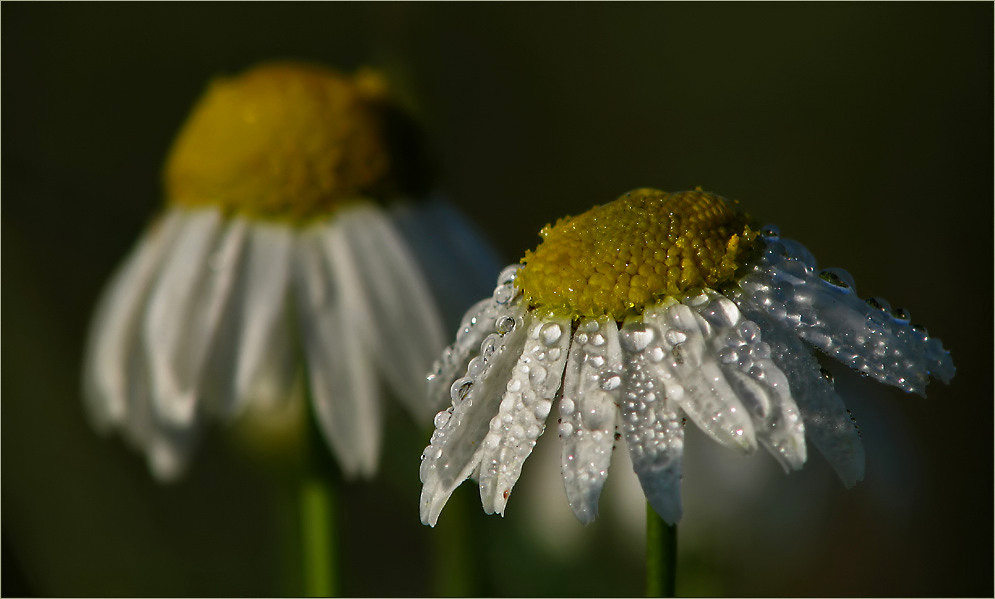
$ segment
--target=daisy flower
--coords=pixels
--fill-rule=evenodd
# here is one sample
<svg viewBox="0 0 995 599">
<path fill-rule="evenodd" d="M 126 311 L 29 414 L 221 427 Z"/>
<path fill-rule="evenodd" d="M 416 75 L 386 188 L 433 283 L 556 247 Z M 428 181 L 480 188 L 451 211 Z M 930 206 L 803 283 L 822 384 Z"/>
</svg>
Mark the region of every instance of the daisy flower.
<svg viewBox="0 0 995 599">
<path fill-rule="evenodd" d="M 166 481 L 181 475 L 208 420 L 229 421 L 245 413 L 284 414 L 306 384 L 316 422 L 346 475 L 370 475 L 376 469 L 381 442 L 382 394 L 378 373 L 414 416 L 430 421 L 435 409 L 423 392 L 425 371 L 444 344 L 442 319 L 419 262 L 422 249 L 453 266 L 490 263 L 490 253 L 467 233 L 469 225 L 443 202 L 386 209 L 375 200 L 403 195 L 410 179 L 396 142 L 405 134 L 378 74 L 362 70 L 352 78 L 318 66 L 273 62 L 211 83 L 174 142 L 164 173 L 166 205 L 109 283 L 93 318 L 85 359 L 84 393 L 89 414 L 100 430 L 118 430 L 145 455 L 155 476 Z M 433 237 L 432 243 L 411 242 L 419 234 Z"/>
<path fill-rule="evenodd" d="M 810 442 L 823 454 L 848 488 L 863 478 L 864 455 L 859 435 L 827 372 L 820 368 L 814 348 L 871 378 L 922 395 L 931 376 L 948 383 L 955 373 L 951 358 L 939 340 L 909 321 L 909 312 L 881 299 L 859 299 L 851 275 L 837 268 L 819 270 L 811 253 L 797 241 L 781 238 L 775 226 L 757 228 L 731 201 L 701 190 L 673 193 L 641 188 L 583 214 L 543 228 L 540 246 L 500 274 L 494 294 L 468 310 L 453 345 L 445 350 L 428 379 L 432 394 L 450 396 L 453 405 L 437 414 L 431 442 L 421 457 L 421 521 L 434 526 L 452 491 L 470 476 L 477 480 L 484 511 L 501 514 L 556 400 L 562 472 L 568 502 L 577 518 L 586 524 L 594 519 L 614 447 L 622 437 L 649 505 L 670 525 L 682 515 L 680 486 L 685 425 L 689 420 L 717 443 L 748 453 L 762 446 L 788 471 L 804 466 Z"/>
</svg>

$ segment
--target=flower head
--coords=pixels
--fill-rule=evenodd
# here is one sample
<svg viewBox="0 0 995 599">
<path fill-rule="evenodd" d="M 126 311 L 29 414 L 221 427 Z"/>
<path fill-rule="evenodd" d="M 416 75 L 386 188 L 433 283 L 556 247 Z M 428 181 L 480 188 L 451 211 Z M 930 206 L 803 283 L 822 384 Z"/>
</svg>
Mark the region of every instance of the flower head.
<svg viewBox="0 0 995 599">
<path fill-rule="evenodd" d="M 395 150 L 396 113 L 377 74 L 365 70 L 351 77 L 321 67 L 294 63 L 271 63 L 214 82 L 201 99 L 174 144 L 165 169 L 166 207 L 135 247 L 104 293 L 93 321 L 86 355 L 84 391 L 90 414 L 101 429 L 119 428 L 148 458 L 153 472 L 163 480 L 180 475 L 208 417 L 227 421 L 245 412 L 278 411 L 300 396 L 305 372 L 315 417 L 346 474 L 368 475 L 375 470 L 380 445 L 381 393 L 377 369 L 414 415 L 430 418 L 434 409 L 419 390 L 430 359 L 443 345 L 441 316 L 418 259 L 426 243 L 413 240 L 431 219 L 435 256 L 471 255 L 487 269 L 490 251 L 476 244 L 467 251 L 466 222 L 444 204 L 436 202 L 427 209 L 383 209 L 377 201 L 410 191 L 404 156 Z"/>
<path fill-rule="evenodd" d="M 850 275 L 841 269 L 816 270 L 815 259 L 800 243 L 780 237 L 775 226 L 758 228 L 730 201 L 702 190 L 673 193 L 641 188 L 581 215 L 543 228 L 540 247 L 501 273 L 493 297 L 480 301 L 466 314 L 454 344 L 445 350 L 429 378 L 433 394 L 449 394 L 453 405 L 436 416 L 436 429 L 421 459 L 421 520 L 433 526 L 452 491 L 471 475 L 478 481 L 485 512 L 501 513 L 557 399 L 563 480 L 568 501 L 579 521 L 592 522 L 616 442 L 623 437 L 648 502 L 670 524 L 681 517 L 680 486 L 684 432 L 688 419 L 718 443 L 748 453 L 763 445 L 787 470 L 800 469 L 807 459 L 807 440 L 820 450 L 848 488 L 863 478 L 864 456 L 861 442 L 844 404 L 815 357 L 812 347 L 879 381 L 922 395 L 931 375 L 948 383 L 955 373 L 949 353 L 921 327 L 910 324 L 908 313 L 880 299 L 860 300 Z"/>
</svg>

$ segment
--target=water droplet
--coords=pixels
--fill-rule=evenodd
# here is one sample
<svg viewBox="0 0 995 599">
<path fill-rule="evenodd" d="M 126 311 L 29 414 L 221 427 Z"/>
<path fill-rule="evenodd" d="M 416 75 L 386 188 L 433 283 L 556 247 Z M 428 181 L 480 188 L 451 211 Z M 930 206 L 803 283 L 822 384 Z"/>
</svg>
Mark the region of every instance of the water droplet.
<svg viewBox="0 0 995 599">
<path fill-rule="evenodd" d="M 581 415 L 584 426 L 589 429 L 607 429 L 613 422 L 615 414 L 615 407 L 613 403 L 607 403 L 603 402 L 598 404 L 594 407 L 583 411 Z"/>
<path fill-rule="evenodd" d="M 473 380 L 469 377 L 463 377 L 456 380 L 452 385 L 450 391 L 451 398 L 454 403 L 458 403 L 465 399 L 473 384 Z"/>
<path fill-rule="evenodd" d="M 591 338 L 590 343 L 595 346 L 600 346 L 605 343 L 605 339 L 603 335 L 599 333 L 595 333 Z"/>
<path fill-rule="evenodd" d="M 478 378 L 484 371 L 487 367 L 486 360 L 479 355 L 471 360 L 468 365 L 467 372 L 467 377 L 474 379 Z"/>
<path fill-rule="evenodd" d="M 822 280 L 839 289 L 855 292 L 855 282 L 852 275 L 845 270 L 840 268 L 828 268 L 820 271 L 819 276 Z"/>
<path fill-rule="evenodd" d="M 575 409 L 575 404 L 572 399 L 567 398 L 563 398 L 560 402 L 560 411 L 562 415 L 566 416 L 570 416 L 574 413 Z"/>
<path fill-rule="evenodd" d="M 500 345 L 500 340 L 499 336 L 495 334 L 490 334 L 481 342 L 480 349 L 480 354 L 483 359 L 488 360 L 497 352 Z"/>
<path fill-rule="evenodd" d="M 537 420 L 544 421 L 548 416 L 551 409 L 551 402 L 547 401 L 541 401 L 535 406 L 534 413 Z"/>
<path fill-rule="evenodd" d="M 672 345 L 677 345 L 686 341 L 687 339 L 687 334 L 681 330 L 675 329 L 671 329 L 666 332 L 665 337 L 668 342 Z"/>
<path fill-rule="evenodd" d="M 722 363 L 729 364 L 736 363 L 739 359 L 737 351 L 733 348 L 725 348 L 719 352 L 719 358 Z"/>
<path fill-rule="evenodd" d="M 876 297 L 872 297 L 865 300 L 868 306 L 886 312 L 890 312 L 890 305 L 887 301 L 882 298 Z"/>
<path fill-rule="evenodd" d="M 506 334 L 514 330 L 516 326 L 516 320 L 513 316 L 505 315 L 496 319 L 495 326 L 495 330 L 500 334 Z"/>
<path fill-rule="evenodd" d="M 820 367 L 820 374 L 824 380 L 828 382 L 831 386 L 833 383 L 833 377 L 832 373 L 828 370 L 824 368 Z"/>
<path fill-rule="evenodd" d="M 493 294 L 494 301 L 499 304 L 507 304 L 513 299 L 517 292 L 515 288 L 511 286 L 502 286 L 496 288 Z"/>
<path fill-rule="evenodd" d="M 575 333 L 573 338 L 575 342 L 579 345 L 585 345 L 588 341 L 588 334 L 581 332 Z"/>
<path fill-rule="evenodd" d="M 642 352 L 653 340 L 655 335 L 653 328 L 643 323 L 636 323 L 630 327 L 626 327 L 623 331 L 622 338 L 623 345 L 630 351 Z"/>
<path fill-rule="evenodd" d="M 505 267 L 498 276 L 496 284 L 498 286 L 507 286 L 513 283 L 521 266 L 516 264 Z"/>
<path fill-rule="evenodd" d="M 891 312 L 894 319 L 901 322 L 908 323 L 911 317 L 909 311 L 905 309 L 900 307 L 896 307 Z"/>
<path fill-rule="evenodd" d="M 658 346 L 654 346 L 648 350 L 647 354 L 650 360 L 655 363 L 661 362 L 663 360 L 665 353 L 663 349 Z"/>
<path fill-rule="evenodd" d="M 760 229 L 760 235 L 766 238 L 771 239 L 775 239 L 779 238 L 780 234 L 779 228 L 775 225 L 771 224 L 767 224 Z"/>
<path fill-rule="evenodd" d="M 556 323 L 546 323 L 540 328 L 539 337 L 545 345 L 550 346 L 556 343 L 562 337 L 562 327 Z"/>
<path fill-rule="evenodd" d="M 560 436 L 564 437 L 568 437 L 572 435 L 574 431 L 573 426 L 570 422 L 562 422 L 559 427 L 559 432 Z"/>
<path fill-rule="evenodd" d="M 529 379 L 531 384 L 535 386 L 540 385 L 546 378 L 547 372 L 545 368 L 539 365 L 535 365 L 530 368 L 529 375 Z"/>
<path fill-rule="evenodd" d="M 612 374 L 610 373 L 603 378 L 601 384 L 601 388 L 605 391 L 610 392 L 620 387 L 621 383 L 621 377 L 617 374 Z"/>
<path fill-rule="evenodd" d="M 605 363 L 605 358 L 601 356 L 597 355 L 588 355 L 587 358 L 590 363 L 596 368 L 602 367 Z"/>
<path fill-rule="evenodd" d="M 449 410 L 443 410 L 437 413 L 434 419 L 434 424 L 436 428 L 441 428 L 447 424 L 450 419 L 452 415 L 451 409 Z"/>
<path fill-rule="evenodd" d="M 739 331 L 743 339 L 749 343 L 751 343 L 759 338 L 760 334 L 759 327 L 754 322 L 747 320 L 740 324 Z"/>
</svg>

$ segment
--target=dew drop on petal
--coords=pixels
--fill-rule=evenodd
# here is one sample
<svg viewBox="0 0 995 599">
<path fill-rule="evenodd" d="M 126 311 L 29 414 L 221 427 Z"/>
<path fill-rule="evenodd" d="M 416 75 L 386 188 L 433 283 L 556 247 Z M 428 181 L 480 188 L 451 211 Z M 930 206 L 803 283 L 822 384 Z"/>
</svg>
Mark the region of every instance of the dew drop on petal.
<svg viewBox="0 0 995 599">
<path fill-rule="evenodd" d="M 436 414 L 434 420 L 434 424 L 436 428 L 441 428 L 445 426 L 449 421 L 452 415 L 451 410 L 442 410 Z"/>
<path fill-rule="evenodd" d="M 562 335 L 562 327 L 556 323 L 546 323 L 540 328 L 539 336 L 542 342 L 547 346 L 551 346 L 557 342 Z"/>
<path fill-rule="evenodd" d="M 687 335 L 682 331 L 675 329 L 671 329 L 666 332 L 665 337 L 668 342 L 672 345 L 677 345 L 687 340 Z"/>
<path fill-rule="evenodd" d="M 505 315 L 498 318 L 495 323 L 495 330 L 502 335 L 513 331 L 516 325 L 516 321 L 514 317 L 507 315 Z"/>
<path fill-rule="evenodd" d="M 617 374 L 609 374 L 602 379 L 601 384 L 601 388 L 605 391 L 613 391 L 621 386 L 621 377 Z"/>
<path fill-rule="evenodd" d="M 455 380 L 451 387 L 451 398 L 454 403 L 457 403 L 465 399 L 473 384 L 473 380 L 469 377 L 463 377 Z"/>
<path fill-rule="evenodd" d="M 537 364 L 531 367 L 529 373 L 529 380 L 532 385 L 537 386 L 541 384 L 545 379 L 547 375 L 547 371 L 544 367 Z"/>
</svg>

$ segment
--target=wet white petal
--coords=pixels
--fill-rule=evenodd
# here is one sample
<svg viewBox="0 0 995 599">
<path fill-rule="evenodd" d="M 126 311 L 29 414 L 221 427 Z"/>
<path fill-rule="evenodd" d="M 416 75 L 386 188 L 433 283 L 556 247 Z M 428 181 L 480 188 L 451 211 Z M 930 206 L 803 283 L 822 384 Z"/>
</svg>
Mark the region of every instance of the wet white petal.
<svg viewBox="0 0 995 599">
<path fill-rule="evenodd" d="M 423 484 L 420 501 L 421 522 L 434 526 L 444 505 L 456 487 L 474 472 L 480 464 L 482 442 L 487 434 L 490 421 L 497 411 L 513 368 L 521 355 L 528 335 L 525 326 L 520 325 L 485 337 L 481 343 L 486 346 L 473 364 L 467 366 L 467 375 L 451 383 L 452 406 L 436 415 L 435 429 L 429 445 L 422 454 L 420 477 Z M 495 319 L 507 318 L 515 322 L 522 322 L 526 307 L 517 296 L 506 302 L 497 305 Z"/>
<path fill-rule="evenodd" d="M 490 422 L 488 432 L 482 443 L 483 451 L 478 479 L 482 505 L 485 512 L 503 514 L 509 496 L 521 473 L 522 466 L 534 447 L 537 439 L 543 433 L 553 398 L 560 387 L 569 346 L 571 326 L 570 318 L 550 315 L 536 316 L 533 311 L 525 315 L 524 327 L 528 332 L 523 351 L 507 382 L 497 413 Z"/>
<path fill-rule="evenodd" d="M 863 478 L 865 459 L 864 450 L 858 434 L 843 401 L 834 391 L 831 383 L 822 376 L 815 356 L 791 331 L 756 308 L 741 304 L 745 316 L 758 324 L 766 343 L 770 346 L 772 360 L 779 365 L 786 376 L 794 398 L 802 413 L 807 439 L 815 445 L 832 466 L 847 487 L 851 487 Z"/>
<path fill-rule="evenodd" d="M 613 396 L 602 388 L 603 382 L 621 369 L 622 354 L 615 321 L 607 317 L 581 319 L 573 338 L 565 368 L 562 396 L 559 404 L 562 472 L 568 502 L 577 518 L 586 525 L 596 518 L 598 511 L 598 502 L 606 480 L 614 446 L 618 411 Z"/>
<path fill-rule="evenodd" d="M 129 364 L 139 353 L 140 324 L 150 288 L 164 255 L 178 233 L 184 219 L 181 212 L 171 211 L 150 227 L 114 276 L 101 297 L 90 328 L 85 355 L 84 376 L 84 391 L 89 413 L 97 427 L 102 429 L 123 421 L 132 401 L 132 387 L 146 388 L 147 380 L 143 378 L 137 386 L 133 369 Z"/>
<path fill-rule="evenodd" d="M 520 294 L 513 285 L 514 278 L 521 265 L 513 265 L 504 269 L 499 276 L 495 290 L 492 297 L 479 301 L 468 310 L 464 316 L 457 332 L 455 342 L 443 350 L 442 355 L 434 364 L 432 370 L 428 375 L 428 392 L 430 401 L 436 404 L 442 403 L 444 397 L 449 397 L 450 386 L 459 373 L 466 370 L 468 360 L 479 351 L 483 342 L 489 335 L 506 333 L 521 325 L 521 316 L 513 316 L 508 313 L 508 308 Z"/>
<path fill-rule="evenodd" d="M 351 249 L 341 230 L 333 226 L 320 226 L 299 235 L 293 269 L 301 336 L 304 346 L 312 406 L 322 431 L 347 475 L 371 475 L 376 467 L 380 442 L 380 405 L 373 365 L 366 353 L 370 342 L 365 338 L 371 325 L 366 302 L 361 295 L 358 275 Z"/>
<path fill-rule="evenodd" d="M 838 269 L 814 270 L 814 261 L 795 257 L 801 244 L 788 240 L 767 240 L 762 259 L 740 282 L 745 300 L 772 318 L 793 329 L 799 337 L 847 365 L 884 383 L 923 395 L 930 375 L 948 383 L 955 371 L 951 357 L 938 340 L 911 326 L 906 316 L 893 314 L 857 297 L 850 274 Z"/>
<path fill-rule="evenodd" d="M 755 434 L 751 416 L 727 381 L 716 356 L 706 344 L 713 332 L 711 326 L 689 307 L 668 297 L 661 303 L 646 309 L 642 319 L 627 322 L 622 334 L 622 347 L 627 357 L 645 353 L 647 366 L 664 387 L 668 399 L 680 406 L 690 419 L 712 438 L 721 444 L 749 452 L 756 448 Z"/>
<path fill-rule="evenodd" d="M 383 212 L 373 206 L 357 206 L 341 213 L 333 225 L 342 231 L 351 246 L 357 273 L 372 311 L 375 345 L 373 349 L 383 372 L 394 391 L 416 417 L 429 418 L 437 406 L 427 402 L 424 379 L 432 360 L 444 346 L 442 326 L 438 311 L 420 270 L 400 236 Z"/>
<path fill-rule="evenodd" d="M 672 524 L 680 519 L 682 512 L 680 492 L 684 434 L 680 409 L 656 368 L 651 366 L 653 353 L 634 349 L 642 345 L 643 334 L 648 330 L 638 316 L 626 320 L 621 335 L 624 340 L 627 335 L 630 340 L 621 344 L 625 358 L 619 384 L 609 379 L 604 384 L 616 395 L 621 411 L 622 428 L 634 468 L 648 502 L 665 521 Z"/>
<path fill-rule="evenodd" d="M 757 438 L 786 469 L 797 469 L 802 467 L 806 459 L 804 428 L 799 410 L 792 396 L 786 376 L 770 358 L 771 352 L 769 345 L 765 343 L 756 324 L 744 318 L 733 301 L 713 291 L 707 291 L 697 301 L 687 301 L 711 326 L 713 331 L 707 342 L 713 355 L 718 356 L 718 362 L 729 383 L 752 415 Z"/>
</svg>

